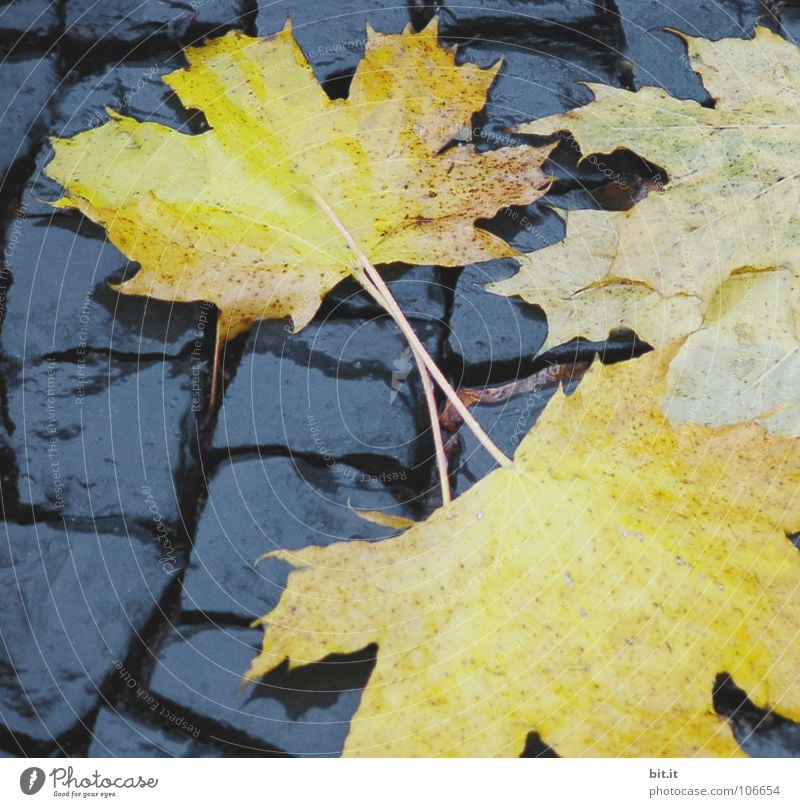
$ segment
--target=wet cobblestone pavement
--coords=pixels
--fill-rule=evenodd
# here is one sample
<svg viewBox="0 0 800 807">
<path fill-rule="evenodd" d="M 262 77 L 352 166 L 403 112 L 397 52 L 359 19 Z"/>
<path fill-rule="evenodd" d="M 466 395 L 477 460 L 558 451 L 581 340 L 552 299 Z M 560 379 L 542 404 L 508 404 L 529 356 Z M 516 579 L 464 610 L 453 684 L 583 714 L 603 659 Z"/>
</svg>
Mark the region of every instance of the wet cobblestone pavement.
<svg viewBox="0 0 800 807">
<path fill-rule="evenodd" d="M 422 519 L 438 502 L 431 436 L 419 379 L 401 335 L 354 283 L 344 282 L 328 297 L 311 326 L 294 336 L 280 323 L 263 322 L 226 346 L 223 402 L 215 417 L 208 414 L 215 311 L 209 304 L 175 304 L 119 295 L 109 287 L 136 271 L 94 223 L 47 206 L 60 192 L 41 172 L 51 155 L 48 135 L 69 135 L 102 123 L 113 110 L 196 134 L 207 127 L 201 113 L 183 109 L 159 77 L 184 63 L 180 46 L 234 29 L 265 36 L 283 27 L 287 14 L 319 80 L 333 97 L 343 97 L 362 52 L 366 20 L 379 31 L 398 32 L 409 23 L 420 29 L 438 10 L 444 42 L 458 46 L 459 58 L 487 66 L 503 56 L 504 66 L 472 131 L 486 149 L 510 142 L 507 127 L 586 102 L 585 80 L 632 88 L 658 83 L 680 98 L 710 101 L 666 26 L 709 37 L 748 36 L 756 20 L 776 26 L 759 0 L 473 0 L 469 3 L 389 0 L 298 0 L 260 4 L 254 0 L 59 0 L 0 2 L 0 206 L 5 255 L 0 284 L 0 477 L 6 532 L 0 546 L 0 638 L 0 753 L 13 755 L 183 756 L 338 755 L 373 662 L 375 648 L 292 672 L 279 668 L 253 687 L 240 691 L 240 679 L 261 640 L 261 630 L 249 625 L 276 603 L 287 574 L 285 564 L 255 560 L 272 548 L 324 544 L 354 535 L 377 540 L 392 531 L 359 519 L 351 507 Z M 514 262 L 500 261 L 457 270 L 393 265 L 385 276 L 422 340 L 456 384 L 501 383 L 535 371 L 551 360 L 606 351 L 607 361 L 630 354 L 630 344 L 578 344 L 541 356 L 547 325 L 540 309 L 480 291 L 482 284 L 508 276 Z M 752 755 L 800 755 L 800 729 L 773 718 L 765 731 L 750 732 L 758 717 L 732 684 L 718 695 L 720 715 L 737 714 L 737 736 Z M 503 449 L 512 452 L 514 435 L 530 428 L 555 388 L 546 386 L 534 396 L 476 408 L 477 417 Z M 603 200 L 604 176 L 576 166 L 576 155 L 561 147 L 547 168 L 560 179 L 547 205 L 588 208 Z M 515 216 L 500 214 L 487 226 L 525 252 L 561 239 L 562 223 L 546 205 L 535 205 Z M 453 490 L 460 493 L 492 469 L 492 462 L 466 434 L 453 449 Z M 786 36 L 800 35 L 800 9 L 786 8 L 782 23 Z M 625 154 L 614 156 L 622 173 L 647 170 Z"/>
</svg>

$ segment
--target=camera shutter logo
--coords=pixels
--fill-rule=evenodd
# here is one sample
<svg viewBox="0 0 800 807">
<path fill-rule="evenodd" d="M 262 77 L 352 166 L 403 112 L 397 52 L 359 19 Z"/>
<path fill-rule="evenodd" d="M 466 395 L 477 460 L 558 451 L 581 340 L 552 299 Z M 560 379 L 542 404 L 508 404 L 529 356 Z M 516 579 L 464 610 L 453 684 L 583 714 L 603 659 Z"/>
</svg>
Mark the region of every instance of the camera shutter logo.
<svg viewBox="0 0 800 807">
<path fill-rule="evenodd" d="M 23 793 L 27 795 L 33 795 L 39 792 L 45 781 L 45 773 L 40 767 L 31 767 L 24 770 L 20 776 L 20 787 Z"/>
</svg>

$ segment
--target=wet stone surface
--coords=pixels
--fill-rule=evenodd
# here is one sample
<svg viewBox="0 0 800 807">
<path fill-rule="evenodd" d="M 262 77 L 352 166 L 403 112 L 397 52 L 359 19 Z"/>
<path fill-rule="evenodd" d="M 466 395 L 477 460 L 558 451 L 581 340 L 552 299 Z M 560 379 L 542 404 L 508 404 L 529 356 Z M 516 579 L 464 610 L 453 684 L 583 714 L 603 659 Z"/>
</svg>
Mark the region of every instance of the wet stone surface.
<svg viewBox="0 0 800 807">
<path fill-rule="evenodd" d="M 392 264 L 381 267 L 381 274 L 401 308 L 409 319 L 442 322 L 447 318 L 448 296 L 448 269 L 429 266 L 408 266 L 401 264 Z M 326 297 L 315 319 L 323 321 L 329 318 L 358 318 L 371 319 L 382 315 L 383 311 L 357 281 L 348 279 L 337 285 Z"/>
<path fill-rule="evenodd" d="M 246 455 L 221 465 L 210 481 L 208 499 L 198 523 L 191 559 L 184 579 L 182 604 L 185 611 L 234 614 L 250 620 L 264 615 L 276 605 L 285 584 L 287 569 L 284 563 L 268 559 L 258 561 L 264 554 L 280 548 L 297 549 L 311 545 L 325 545 L 344 538 L 378 539 L 392 535 L 395 530 L 368 522 L 354 513 L 353 509 L 378 511 L 387 515 L 415 517 L 416 513 L 410 503 L 403 503 L 406 480 L 383 482 L 352 466 L 337 462 L 312 463 L 299 458 Z"/>
<path fill-rule="evenodd" d="M 5 726 L 22 740 L 50 742 L 71 730 L 95 708 L 105 681 L 115 673 L 115 663 L 126 656 L 137 632 L 145 626 L 172 577 L 160 565 L 161 550 L 151 537 L 141 534 L 82 533 L 54 525 L 19 526 L 7 523 L 0 547 L 0 583 L 4 592 L 4 605 L 0 612 L 0 716 Z"/>
<path fill-rule="evenodd" d="M 493 219 L 481 221 L 481 226 L 506 241 L 516 249 L 523 253 L 530 253 L 556 243 L 564 238 L 566 231 L 563 215 L 559 210 L 564 204 L 564 195 L 560 193 L 561 183 L 556 183 L 546 199 L 526 207 L 511 207 L 501 209 Z M 489 274 L 498 271 L 508 272 L 512 262 L 509 260 L 504 262 L 498 261 L 488 261 L 483 264 Z"/>
<path fill-rule="evenodd" d="M 502 57 L 503 63 L 498 77 L 490 90 L 486 106 L 473 118 L 474 136 L 490 146 L 499 147 L 515 144 L 516 140 L 508 134 L 508 129 L 528 122 L 538 117 L 565 112 L 592 99 L 591 91 L 580 82 L 594 82 L 618 86 L 614 59 L 608 50 L 600 47 L 595 43 L 555 43 L 545 38 L 539 40 L 531 38 L 522 45 L 510 45 L 494 42 L 468 42 L 459 48 L 459 61 L 475 63 L 485 69 L 493 65 Z"/>
<path fill-rule="evenodd" d="M 121 361 L 90 355 L 85 361 L 60 361 L 45 357 L 27 363 L 18 373 L 8 376 L 8 414 L 14 429 L 11 439 L 19 467 L 19 502 L 54 516 L 83 519 L 112 519 L 119 516 L 154 527 L 163 522 L 173 539 L 181 527 L 181 504 L 186 493 L 182 487 L 192 479 L 197 441 L 197 413 L 192 411 L 192 370 L 189 362 Z M 154 491 L 155 514 L 146 490 Z M 209 389 L 203 374 L 203 390 Z"/>
<path fill-rule="evenodd" d="M 183 0 L 147 0 L 131 3 L 121 0 L 65 0 L 65 35 L 77 45 L 87 45 L 96 48 L 122 47 L 145 43 L 151 46 L 167 46 L 181 42 L 190 42 L 207 34 L 219 34 L 229 29 L 242 27 L 246 17 L 248 3 L 244 0 L 196 0 L 190 3 Z"/>
<path fill-rule="evenodd" d="M 191 356 L 199 339 L 201 356 L 206 359 L 213 349 L 213 308 L 200 304 L 177 304 L 146 298 L 123 298 L 110 286 L 133 275 L 138 270 L 107 239 L 102 228 L 77 215 L 56 214 L 46 217 L 20 217 L 13 222 L 6 238 L 6 264 L 13 281 L 6 296 L 5 323 L 0 339 L 3 354 L 15 363 L 38 359 L 51 354 L 71 354 L 73 360 L 88 353 L 112 351 L 137 358 Z"/>
<path fill-rule="evenodd" d="M 220 739 L 236 740 L 245 748 L 304 756 L 338 756 L 341 752 L 350 719 L 357 708 L 363 686 L 371 669 L 369 661 L 345 665 L 332 659 L 328 664 L 301 669 L 291 676 L 279 671 L 262 681 L 240 690 L 242 675 L 260 649 L 261 631 L 220 625 L 192 625 L 176 628 L 167 639 L 158 657 L 150 689 L 155 697 L 169 704 L 176 713 L 204 715 L 218 725 Z"/>
<path fill-rule="evenodd" d="M 386 33 L 399 33 L 412 21 L 403 0 L 373 0 L 368 4 L 360 0 L 339 0 L 333 5 L 307 0 L 296 2 L 281 0 L 277 2 L 260 2 L 256 22 L 259 36 L 267 36 L 281 30 L 290 17 L 295 36 L 320 82 L 325 82 L 327 91 L 336 98 L 345 95 L 352 75 L 365 50 L 367 21 L 375 31 Z"/>
<path fill-rule="evenodd" d="M 765 25 L 769 21 L 762 3 L 758 0 L 669 0 L 615 0 L 625 39 L 624 57 L 627 63 L 623 66 L 632 90 L 647 86 L 662 87 L 678 98 L 695 100 L 707 104 L 710 99 L 699 78 L 692 70 L 687 58 L 684 44 L 679 37 L 664 30 L 670 28 L 690 35 L 718 39 L 725 37 L 751 37 L 756 20 Z"/>
<path fill-rule="evenodd" d="M 779 715 L 757 707 L 729 675 L 718 675 L 715 683 L 714 704 L 717 714 L 728 722 L 736 740 L 748 755 L 755 758 L 778 758 L 797 757 L 800 753 L 800 725 L 787 720 Z"/>
<path fill-rule="evenodd" d="M 558 384 L 552 383 L 497 404 L 480 404 L 472 407 L 473 414 L 498 447 L 508 456 L 513 456 L 519 444 L 541 415 L 547 403 L 558 388 Z M 460 495 L 498 466 L 493 459 L 478 442 L 468 429 L 462 428 L 451 438 L 450 455 L 451 482 L 453 494 Z"/>
<path fill-rule="evenodd" d="M 607 42 L 612 39 L 615 31 L 613 21 L 604 11 L 604 3 L 593 0 L 538 0 L 532 3 L 525 0 L 472 0 L 466 3 L 455 0 L 444 0 L 441 12 L 441 34 L 447 38 L 472 39 L 481 38 L 523 42 L 533 35 L 547 33 L 550 37 L 571 41 L 584 36 L 593 36 Z"/>
<path fill-rule="evenodd" d="M 3 0 L 0 4 L 0 43 L 7 45 L 26 45 L 43 44 L 57 35 L 61 28 L 58 4 L 48 0 Z"/>
<path fill-rule="evenodd" d="M 258 446 L 287 446 L 292 452 L 339 460 L 360 458 L 362 467 L 368 466 L 375 475 L 404 472 L 417 477 L 425 473 L 431 454 L 425 433 L 428 422 L 421 385 L 410 350 L 394 323 L 385 318 L 355 322 L 336 320 L 311 324 L 298 334 L 289 333 L 282 322 L 259 322 L 249 336 L 236 377 L 226 390 L 213 440 L 214 448 L 227 451 Z M 437 323 L 419 320 L 413 324 L 418 335 L 433 356 L 439 356 L 443 330 Z"/>
<path fill-rule="evenodd" d="M 203 743 L 199 728 L 189 723 L 186 728 L 175 728 L 176 721 L 169 722 L 171 714 L 159 703 L 155 702 L 146 706 L 147 716 L 151 720 L 162 719 L 159 725 L 104 708 L 100 710 L 92 731 L 92 741 L 87 755 L 91 757 L 141 757 L 145 758 L 162 757 L 219 757 L 228 755 L 218 748 Z"/>
<path fill-rule="evenodd" d="M 761 731 L 755 731 L 747 724 L 738 727 L 734 732 L 737 740 L 748 755 L 755 758 L 796 758 L 800 753 L 800 724 L 791 723 L 787 721 L 776 727 Z"/>
<path fill-rule="evenodd" d="M 35 150 L 38 142 L 47 132 L 51 121 L 48 105 L 59 81 L 55 56 L 36 55 L 12 56 L 0 62 L 0 176 L 2 180 L 0 187 L 0 197 L 7 197 L 14 189 L 14 178 L 8 176 L 10 169 L 31 157 Z"/>
<path fill-rule="evenodd" d="M 567 110 L 590 99 L 582 80 L 635 88 L 654 82 L 681 97 L 707 100 L 677 38 L 658 29 L 666 25 L 713 38 L 748 35 L 763 10 L 758 0 L 615 0 L 430 0 L 322 0 L 151 0 L 133 4 L 117 0 L 17 0 L 0 3 L 0 164 L 4 263 L 0 277 L 0 479 L 6 534 L 0 545 L 0 582 L 6 595 L 0 617 L 0 755 L 159 756 L 338 755 L 374 662 L 375 648 L 290 672 L 284 663 L 257 684 L 240 690 L 243 673 L 258 652 L 263 632 L 247 625 L 275 604 L 289 572 L 285 563 L 257 558 L 275 547 L 296 548 L 350 538 L 383 539 L 393 530 L 360 519 L 352 507 L 423 519 L 437 500 L 430 428 L 413 356 L 398 331 L 354 281 L 338 285 L 307 330 L 293 336 L 283 322 L 261 323 L 226 348 L 222 405 L 215 421 L 207 415 L 215 312 L 207 303 L 181 304 L 121 296 L 109 286 L 137 271 L 91 222 L 48 206 L 62 191 L 41 173 L 52 155 L 48 135 L 70 136 L 106 121 L 109 109 L 196 135 L 208 127 L 201 112 L 185 109 L 159 77 L 185 65 L 179 45 L 234 28 L 263 36 L 282 29 L 288 16 L 316 74 L 332 97 L 343 97 L 365 46 L 367 20 L 378 31 L 399 32 L 410 22 L 419 31 L 440 5 L 440 28 L 462 62 L 505 63 L 485 106 L 468 122 L 481 149 L 521 142 L 506 130 L 531 119 Z M 575 345 L 540 356 L 547 325 L 538 308 L 489 294 L 479 287 L 514 272 L 513 260 L 463 268 L 388 266 L 381 271 L 427 347 L 455 381 L 467 384 L 504 383 L 552 361 L 574 358 Z M 609 206 L 606 178 L 563 143 L 546 167 L 558 180 L 546 204 L 502 211 L 485 226 L 523 252 L 532 252 L 563 238 L 563 224 L 552 208 Z M 503 450 L 511 454 L 557 388 L 553 382 L 500 404 L 475 406 L 475 415 Z M 754 756 L 800 755 L 797 727 L 771 716 L 762 732 L 763 713 L 747 711 L 731 718 L 739 741 Z M 453 489 L 459 495 L 490 471 L 494 463 L 463 428 L 450 444 Z M 617 154 L 603 161 L 626 175 L 644 170 L 627 155 Z M 797 8 L 782 9 L 786 34 L 800 35 Z M 604 346 L 583 344 L 585 357 Z"/>
<path fill-rule="evenodd" d="M 784 34 L 788 39 L 796 44 L 800 43 L 800 5 L 789 6 L 783 7 L 781 11 L 781 20 L 782 30 Z"/>
<path fill-rule="evenodd" d="M 0 490 L 3 496 L 3 508 L 7 514 L 18 509 L 17 474 L 16 459 L 6 424 L 0 422 Z M 1 384 L 5 379 L 0 379 Z"/>
<path fill-rule="evenodd" d="M 519 269 L 515 260 L 503 260 L 465 267 L 456 284 L 447 345 L 453 374 L 459 386 L 479 386 L 507 381 L 532 372 L 534 358 L 543 344 L 547 333 L 546 317 L 540 308 L 526 303 L 520 298 L 495 295 L 483 290 L 485 285 L 515 275 Z"/>
<path fill-rule="evenodd" d="M 51 104 L 52 125 L 49 133 L 63 137 L 69 137 L 87 129 L 98 127 L 108 120 L 109 110 L 147 122 L 159 123 L 189 134 L 197 133 L 205 128 L 205 119 L 201 113 L 183 108 L 170 88 L 161 80 L 161 76 L 186 66 L 181 54 L 170 53 L 154 60 L 134 60 L 119 65 L 115 64 L 85 77 L 71 75 L 60 87 Z M 61 187 L 44 174 L 44 167 L 51 159 L 54 151 L 47 141 L 42 146 L 36 160 L 36 167 L 29 178 L 22 195 L 22 210 L 29 215 L 52 215 L 53 208 L 45 203 L 61 197 Z"/>
</svg>

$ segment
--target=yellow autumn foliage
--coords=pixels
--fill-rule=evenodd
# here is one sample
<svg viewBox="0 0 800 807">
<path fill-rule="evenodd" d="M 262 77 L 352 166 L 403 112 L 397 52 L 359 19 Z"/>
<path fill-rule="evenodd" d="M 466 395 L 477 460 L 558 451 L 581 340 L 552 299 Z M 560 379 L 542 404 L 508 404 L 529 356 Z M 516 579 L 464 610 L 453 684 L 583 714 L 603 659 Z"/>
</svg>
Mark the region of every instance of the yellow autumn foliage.
<svg viewBox="0 0 800 807">
<path fill-rule="evenodd" d="M 728 725 L 713 712 L 712 691 L 717 674 L 729 673 L 757 704 L 800 719 L 800 555 L 786 534 L 800 525 L 800 454 L 793 440 L 772 436 L 755 422 L 713 429 L 689 424 L 674 429 L 659 409 L 676 345 L 630 362 L 593 368 L 570 398 L 559 392 L 517 450 L 512 467 L 496 470 L 455 501 L 400 536 L 378 542 L 354 541 L 271 554 L 294 567 L 279 605 L 261 620 L 266 629 L 262 651 L 247 673 L 253 680 L 288 658 L 293 667 L 377 643 L 377 662 L 346 740 L 346 755 L 411 756 L 519 756 L 532 729 L 560 754 L 571 756 L 733 756 L 741 753 Z"/>
</svg>

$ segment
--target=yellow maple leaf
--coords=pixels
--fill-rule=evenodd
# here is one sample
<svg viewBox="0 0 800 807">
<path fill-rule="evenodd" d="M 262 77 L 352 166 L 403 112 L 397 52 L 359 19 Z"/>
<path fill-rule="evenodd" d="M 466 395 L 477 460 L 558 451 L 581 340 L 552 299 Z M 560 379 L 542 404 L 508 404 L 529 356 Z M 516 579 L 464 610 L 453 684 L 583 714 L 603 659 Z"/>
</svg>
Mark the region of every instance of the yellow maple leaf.
<svg viewBox="0 0 800 807">
<path fill-rule="evenodd" d="M 614 327 L 628 327 L 657 347 L 692 333 L 670 376 L 664 407 L 674 424 L 694 421 L 713 426 L 760 417 L 769 429 L 785 436 L 800 436 L 800 399 L 791 392 L 800 386 L 800 218 L 797 201 L 800 191 L 800 157 L 796 134 L 800 119 L 800 48 L 765 29 L 757 27 L 754 40 L 726 39 L 715 42 L 685 36 L 690 62 L 715 100 L 714 109 L 673 98 L 661 89 L 646 87 L 634 93 L 592 83 L 595 100 L 586 106 L 523 126 L 520 132 L 544 134 L 568 130 L 587 158 L 627 147 L 666 170 L 660 186 L 627 212 L 573 211 L 566 215 L 567 238 L 558 244 L 524 257 L 518 275 L 486 288 L 499 294 L 516 294 L 546 310 L 551 346 L 579 336 L 602 341 Z"/>
<path fill-rule="evenodd" d="M 346 740 L 346 755 L 459 756 L 519 755 L 532 729 L 563 756 L 733 756 L 741 753 L 728 725 L 713 712 L 712 692 L 717 674 L 729 673 L 757 704 L 800 719 L 800 626 L 800 555 L 786 535 L 800 525 L 800 455 L 793 440 L 771 436 L 754 422 L 715 429 L 688 424 L 674 430 L 658 408 L 675 345 L 631 362 L 592 369 L 572 397 L 559 392 L 520 446 L 511 467 L 497 469 L 461 497 L 398 537 L 378 542 L 354 541 L 271 554 L 294 567 L 277 608 L 260 621 L 266 626 L 263 649 L 246 675 L 254 680 L 288 658 L 293 667 L 377 643 L 377 662 Z"/>
<path fill-rule="evenodd" d="M 185 50 L 189 66 L 163 78 L 187 107 L 202 109 L 212 129 L 192 137 L 155 123 L 141 123 L 110 110 L 107 124 L 68 139 L 54 139 L 55 155 L 46 172 L 67 190 L 59 206 L 76 208 L 105 227 L 113 243 L 142 266 L 137 275 L 119 287 L 122 292 L 179 301 L 210 300 L 219 307 L 222 339 L 246 331 L 255 319 L 291 316 L 297 330 L 310 321 L 326 291 L 360 266 L 357 257 L 315 199 L 324 199 L 373 263 L 395 261 L 452 266 L 516 253 L 506 243 L 473 225 L 477 218 L 490 217 L 503 205 L 528 203 L 542 196 L 549 184 L 539 167 L 550 150 L 520 146 L 479 154 L 471 144 L 442 151 L 482 105 L 500 64 L 485 70 L 470 64 L 456 65 L 454 51 L 439 46 L 435 21 L 419 34 L 383 35 L 369 29 L 365 58 L 360 62 L 347 99 L 331 100 L 318 84 L 289 27 L 266 41 L 235 32 Z"/>
</svg>

